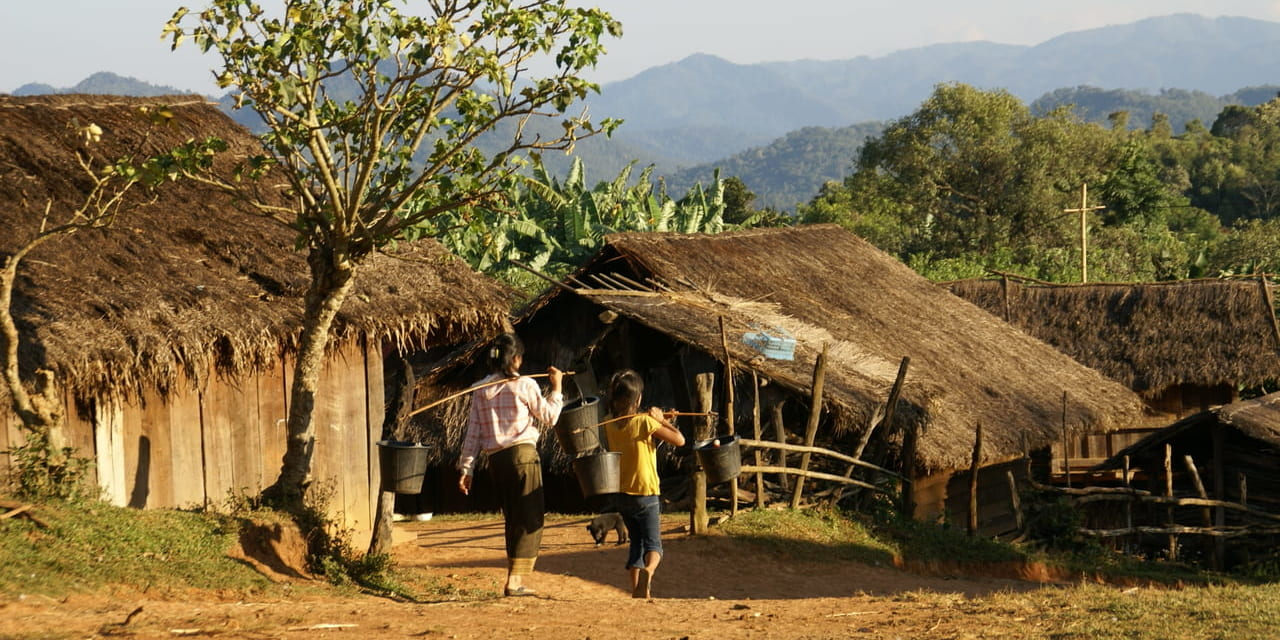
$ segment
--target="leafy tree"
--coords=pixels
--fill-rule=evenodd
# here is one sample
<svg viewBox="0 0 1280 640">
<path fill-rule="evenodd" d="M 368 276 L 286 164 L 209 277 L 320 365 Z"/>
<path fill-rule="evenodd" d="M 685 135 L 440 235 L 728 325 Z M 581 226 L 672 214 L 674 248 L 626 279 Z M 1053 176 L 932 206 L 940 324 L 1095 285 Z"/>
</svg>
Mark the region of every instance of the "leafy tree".
<svg viewBox="0 0 1280 640">
<path fill-rule="evenodd" d="M 1001 262 L 1028 265 L 1044 257 L 1046 249 L 1071 246 L 1078 227 L 1061 211 L 1069 206 L 1081 183 L 1097 181 L 1098 167 L 1114 145 L 1116 135 L 1098 125 L 1081 123 L 1063 108 L 1037 119 L 1017 98 L 1005 92 L 983 92 L 962 84 L 940 85 L 916 112 L 889 125 L 881 136 L 870 139 L 863 148 L 855 171 L 840 188 L 830 185 L 801 212 L 804 221 L 836 220 L 921 269 L 928 269 L 920 260 L 945 261 L 963 258 L 975 264 Z"/>
<path fill-rule="evenodd" d="M 1269 220 L 1247 220 L 1240 223 L 1219 243 L 1214 247 L 1208 260 L 1211 272 L 1233 275 L 1257 273 L 1275 273 L 1280 271 L 1280 218 Z"/>
<path fill-rule="evenodd" d="M 414 237 L 436 216 L 492 201 L 516 170 L 521 153 L 571 148 L 580 137 L 613 130 L 614 120 L 593 124 L 585 113 L 565 118 L 558 136 L 526 138 L 522 124 L 542 115 L 558 116 L 598 87 L 578 76 L 604 54 L 601 37 L 620 35 L 620 25 L 605 11 L 570 7 L 565 0 L 483 1 L 431 0 L 421 5 L 426 15 L 411 15 L 401 0 L 288 0 L 279 14 L 269 14 L 252 0 L 212 0 L 208 8 L 194 15 L 181 7 L 164 29 L 175 48 L 189 38 L 203 51 L 217 54 L 222 67 L 214 73 L 219 86 L 233 91 L 238 106 L 254 110 L 263 123 L 263 154 L 246 165 L 243 177 L 282 176 L 290 204 L 281 208 L 243 184 L 202 176 L 251 203 L 264 214 L 298 231 L 298 245 L 307 253 L 310 278 L 290 397 L 287 444 L 279 480 L 269 491 L 294 505 L 308 487 L 315 434 L 312 418 L 322 359 L 333 321 L 366 257 L 388 244 Z M 477 137 L 503 123 L 515 123 L 508 145 L 488 155 L 474 145 Z M 549 60 L 552 70 L 543 77 L 527 77 L 532 62 Z"/>
</svg>

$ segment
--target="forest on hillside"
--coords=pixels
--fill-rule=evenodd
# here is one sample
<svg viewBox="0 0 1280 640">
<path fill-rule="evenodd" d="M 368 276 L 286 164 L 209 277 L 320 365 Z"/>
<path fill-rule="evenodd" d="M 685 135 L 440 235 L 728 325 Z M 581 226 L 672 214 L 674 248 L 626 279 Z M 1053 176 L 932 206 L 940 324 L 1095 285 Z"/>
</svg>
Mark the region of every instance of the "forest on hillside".
<svg viewBox="0 0 1280 640">
<path fill-rule="evenodd" d="M 1228 105 L 1206 124 L 1195 118 L 1176 132 L 1167 115 L 1156 111 L 1147 125 L 1136 127 L 1130 112 L 1109 112 L 1106 124 L 1086 120 L 1068 104 L 1039 113 L 1006 91 L 982 91 L 963 84 L 940 85 L 916 111 L 891 123 L 862 147 L 853 169 L 843 180 L 826 184 L 819 195 L 798 209 L 798 222 L 838 222 L 936 281 L 975 277 L 997 271 L 1061 282 L 1101 281 L 1150 281 L 1277 271 L 1280 266 L 1280 98 L 1256 106 Z M 1081 215 L 1087 234 L 1086 262 L 1082 263 Z"/>
</svg>

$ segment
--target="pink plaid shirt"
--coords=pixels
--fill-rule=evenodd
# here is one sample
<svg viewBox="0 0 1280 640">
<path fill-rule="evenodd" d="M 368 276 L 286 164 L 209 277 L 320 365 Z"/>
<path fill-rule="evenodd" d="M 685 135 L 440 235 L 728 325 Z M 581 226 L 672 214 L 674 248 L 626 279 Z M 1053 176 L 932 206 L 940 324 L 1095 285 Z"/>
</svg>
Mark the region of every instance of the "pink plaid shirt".
<svg viewBox="0 0 1280 640">
<path fill-rule="evenodd" d="M 563 404 L 563 394 L 554 392 L 544 399 L 537 383 L 529 377 L 519 377 L 506 382 L 481 389 L 473 393 L 467 427 L 458 468 L 465 475 L 471 474 L 475 459 L 481 451 L 491 453 L 522 443 L 536 443 L 539 433 L 535 420 L 545 425 L 552 425 L 558 420 Z M 492 374 L 476 384 L 484 384 L 500 379 L 499 374 Z"/>
</svg>

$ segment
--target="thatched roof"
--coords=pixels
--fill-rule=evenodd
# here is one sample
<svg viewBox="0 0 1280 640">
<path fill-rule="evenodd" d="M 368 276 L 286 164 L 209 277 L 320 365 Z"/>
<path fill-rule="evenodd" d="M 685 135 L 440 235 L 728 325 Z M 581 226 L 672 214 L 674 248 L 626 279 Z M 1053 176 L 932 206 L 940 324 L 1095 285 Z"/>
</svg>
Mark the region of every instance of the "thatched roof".
<svg viewBox="0 0 1280 640">
<path fill-rule="evenodd" d="M 1269 295 L 1259 280 L 1203 280 L 1133 284 L 1095 284 L 1061 285 L 1029 284 L 1005 280 L 965 280 L 945 285 L 954 293 L 1052 345 L 1085 364 L 1145 395 L 1154 395 L 1174 384 L 1217 385 L 1223 384 L 1252 386 L 1280 376 L 1280 352 Z"/>
<path fill-rule="evenodd" d="M 21 358 L 26 376 L 36 367 L 51 368 L 75 393 L 88 394 L 131 392 L 145 386 L 167 387 L 180 373 L 199 380 L 214 364 L 221 372 L 234 374 L 271 363 L 295 346 L 301 322 L 302 296 L 309 277 L 304 253 L 295 249 L 295 233 L 283 225 L 241 210 L 230 198 L 189 180 L 160 186 L 152 203 L 139 192 L 134 202 L 143 206 L 124 212 L 112 229 L 83 231 L 44 243 L 22 263 L 13 307 L 22 336 Z M 191 138 L 220 137 L 231 146 L 216 166 L 227 167 L 259 148 L 255 139 L 210 103 L 191 96 L 158 98 L 65 95 L 22 98 L 0 96 L 0 229 L 0 255 L 8 255 L 39 226 L 43 209 L 51 201 L 54 217 L 82 201 L 89 183 L 76 160 L 77 141 L 69 125 L 95 123 L 103 130 L 101 142 L 90 149 L 98 157 L 113 160 L 138 147 L 145 135 L 148 150 L 168 149 Z M 469 269 L 432 240 L 402 245 L 389 255 L 375 255 L 365 263 L 334 327 L 335 336 L 363 336 L 375 344 L 388 339 L 407 345 L 454 341 L 499 329 L 508 321 L 506 289 Z M 136 112 L 143 105 L 168 105 L 176 116 L 167 127 L 151 127 Z"/>
<path fill-rule="evenodd" d="M 910 357 L 909 371 L 895 415 L 895 425 L 919 429 L 916 463 L 924 471 L 968 466 L 977 423 L 984 425 L 984 461 L 1004 460 L 1061 438 L 1064 391 L 1069 429 L 1107 430 L 1127 423 L 1138 415 L 1140 402 L 1133 393 L 929 282 L 892 257 L 833 224 L 706 235 L 630 233 L 607 236 L 607 246 L 569 281 L 592 285 L 592 274 L 621 273 L 633 282 L 659 282 L 656 292 L 609 291 L 605 286 L 579 290 L 578 294 L 556 289 L 525 312 L 527 317 L 554 312 L 557 298 L 578 295 L 717 357 L 723 352 L 718 320 L 724 317 L 729 349 L 738 366 L 745 366 L 789 389 L 808 394 L 815 359 L 825 343 L 829 349 L 825 388 L 826 405 L 837 414 L 836 429 L 863 430 L 875 406 L 886 401 L 902 357 Z M 797 339 L 794 361 L 767 359 L 741 341 L 745 332 L 782 326 Z"/>
</svg>

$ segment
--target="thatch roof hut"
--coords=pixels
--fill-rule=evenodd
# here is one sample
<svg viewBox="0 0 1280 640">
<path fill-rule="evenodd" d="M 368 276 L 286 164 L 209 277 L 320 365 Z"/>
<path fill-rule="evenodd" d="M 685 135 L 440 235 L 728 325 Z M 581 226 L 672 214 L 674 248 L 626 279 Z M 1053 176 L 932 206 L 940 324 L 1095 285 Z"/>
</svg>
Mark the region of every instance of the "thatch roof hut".
<svg viewBox="0 0 1280 640">
<path fill-rule="evenodd" d="M 808 393 L 815 356 L 828 344 L 827 396 L 837 432 L 862 430 L 876 405 L 885 402 L 902 357 L 910 357 L 910 371 L 896 411 L 897 427 L 919 430 L 916 465 L 924 472 L 968 466 L 976 424 L 985 424 L 984 461 L 996 461 L 1019 455 L 1061 436 L 1064 391 L 1068 397 L 1066 421 L 1070 427 L 1104 430 L 1121 425 L 1139 410 L 1132 393 L 936 286 L 865 241 L 833 225 L 701 235 L 629 233 L 608 236 L 605 247 L 569 280 L 589 284 L 596 273 L 617 283 L 656 283 L 651 293 L 611 290 L 603 286 L 581 287 L 574 293 L 556 289 L 524 313 L 521 326 L 563 322 L 557 302 L 580 297 L 721 358 L 723 351 L 718 319 L 724 317 L 729 353 L 738 364 L 798 393 Z M 795 358 L 789 361 L 766 358 L 742 341 L 744 334 L 770 327 L 783 328 L 796 338 Z"/>
<path fill-rule="evenodd" d="M 946 284 L 947 289 L 1136 391 L 1154 405 L 1180 413 L 1181 408 L 1159 398 L 1177 387 L 1221 388 L 1225 392 L 1214 399 L 1203 393 L 1186 399 L 1189 406 L 1229 403 L 1236 386 L 1256 386 L 1280 376 L 1280 335 L 1273 310 L 1272 295 L 1265 279 L 1203 280 L 1130 284 L 1062 284 L 1029 283 L 1007 280 L 966 280 Z"/>
<path fill-rule="evenodd" d="M 269 485 L 278 471 L 289 361 L 298 339 L 308 270 L 304 253 L 295 249 L 296 232 L 195 181 L 166 182 L 151 195 L 135 188 L 130 204 L 111 229 L 85 230 L 44 243 L 23 261 L 12 308 L 21 333 L 20 356 L 24 379 L 37 369 L 52 369 L 67 398 L 73 440 L 85 452 L 98 451 L 99 480 L 115 497 L 144 507 L 220 500 L 228 489 Z M 362 477 L 351 484 L 370 486 L 371 438 L 376 440 L 382 429 L 381 357 L 384 347 L 413 348 L 453 343 L 498 331 L 507 324 L 509 298 L 503 286 L 473 272 L 432 240 L 405 244 L 368 259 L 336 321 L 316 421 L 351 430 L 349 445 L 361 448 L 318 458 L 319 470 Z M 93 123 L 102 129 L 102 141 L 87 149 L 95 158 L 113 160 L 127 154 L 162 151 L 192 139 L 219 137 L 230 146 L 214 165 L 224 170 L 259 150 L 255 138 L 203 99 L 184 96 L 161 98 L 61 95 L 21 98 L 0 96 L 0 228 L 0 255 L 9 255 L 36 230 L 48 205 L 54 219 L 82 202 L 90 184 L 76 157 L 86 151 L 72 127 Z M 181 450 L 198 464 L 203 432 L 206 471 L 198 486 L 160 488 L 156 472 L 139 476 L 138 431 L 152 429 L 160 421 L 173 432 L 148 434 L 152 467 L 181 463 L 156 457 Z M 252 440 L 253 451 L 237 451 L 235 463 L 210 457 L 215 433 L 231 448 Z M 167 126 L 151 126 L 138 110 L 164 107 L 174 114 Z M 179 404 L 195 408 L 181 420 L 156 417 Z M 112 436 L 104 411 L 124 418 Z M 137 477 L 154 480 L 140 495 Z M 175 483 L 192 474 L 189 468 L 176 471 Z M 10 425 L 6 441 L 20 437 Z M 269 196 L 286 203 L 284 191 Z"/>
<path fill-rule="evenodd" d="M 647 402 L 689 411 L 694 375 L 709 371 L 721 376 L 726 350 L 736 372 L 735 425 L 739 434 L 751 428 L 752 372 L 794 413 L 788 433 L 803 432 L 817 357 L 825 345 L 828 353 L 820 440 L 848 452 L 863 433 L 874 428 L 868 456 L 873 462 L 905 470 L 914 479 L 916 516 L 933 517 L 960 504 L 962 489 L 947 486 L 954 471 L 970 468 L 977 425 L 983 425 L 982 466 L 1011 462 L 1060 438 L 1064 427 L 1073 432 L 1118 428 L 1139 416 L 1141 401 L 1131 391 L 929 282 L 889 255 L 834 224 L 716 234 L 626 233 L 607 236 L 604 247 L 584 266 L 523 311 L 515 325 L 529 347 L 526 362 L 530 371 L 548 364 L 587 371 L 600 380 L 619 368 L 633 368 L 645 375 Z M 794 337 L 793 359 L 771 358 L 744 341 L 748 334 L 762 331 Z M 874 425 L 878 407 L 886 404 L 903 357 L 911 361 L 890 425 Z M 1008 510 L 1008 499 L 983 497 L 994 506 Z M 1007 492 L 1004 470 L 989 474 Z"/>
<path fill-rule="evenodd" d="M 1270 514 L 1270 518 L 1259 519 L 1241 510 L 1226 510 L 1213 526 L 1235 530 L 1225 532 L 1233 547 L 1241 547 L 1238 536 L 1247 535 L 1244 525 L 1259 525 L 1264 534 L 1256 538 L 1266 543 L 1265 553 L 1275 545 L 1274 518 L 1280 515 L 1280 396 L 1279 392 L 1252 399 L 1232 403 L 1194 414 L 1152 433 L 1120 451 L 1098 466 L 1099 471 L 1131 470 L 1133 484 L 1157 495 L 1165 495 L 1168 482 L 1172 484 L 1173 496 L 1189 498 L 1208 497 L 1235 503 Z M 1205 526 L 1202 507 L 1180 507 L 1175 516 L 1175 522 L 1193 527 Z M 1133 525 L 1167 526 L 1169 516 L 1167 507 L 1161 505 L 1153 513 L 1135 514 Z M 1166 480 L 1166 454 L 1173 479 Z M 1116 525 L 1104 522 L 1099 528 Z"/>
</svg>

